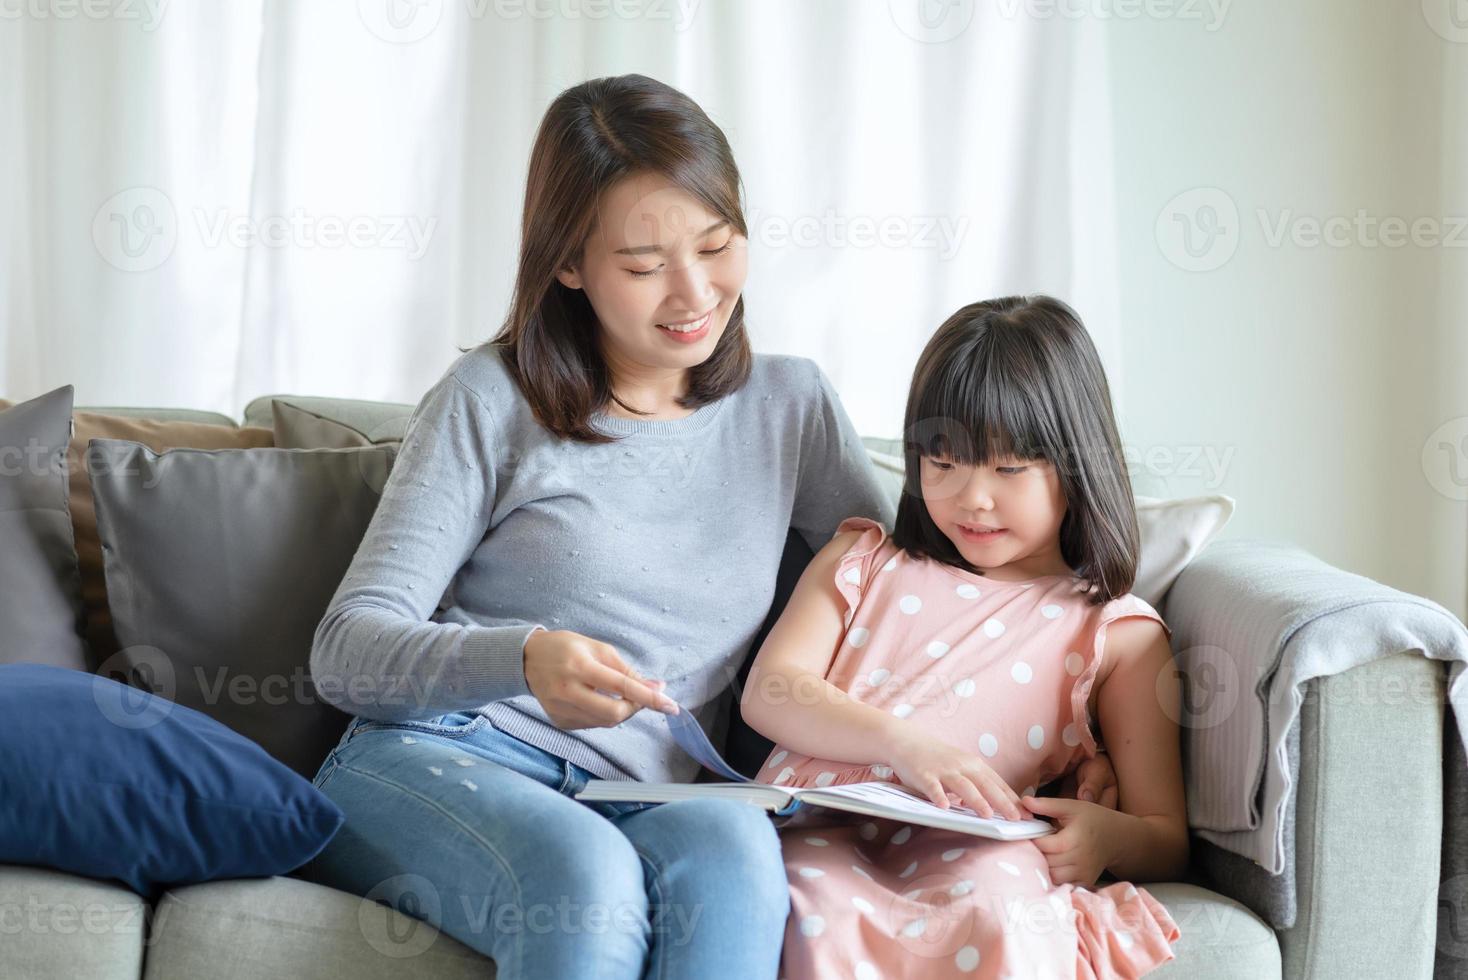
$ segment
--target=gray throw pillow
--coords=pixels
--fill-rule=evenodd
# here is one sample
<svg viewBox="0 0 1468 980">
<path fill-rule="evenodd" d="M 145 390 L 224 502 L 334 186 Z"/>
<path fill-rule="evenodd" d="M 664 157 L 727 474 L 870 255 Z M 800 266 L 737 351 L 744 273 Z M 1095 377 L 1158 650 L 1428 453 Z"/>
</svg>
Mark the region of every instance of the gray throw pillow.
<svg viewBox="0 0 1468 980">
<path fill-rule="evenodd" d="M 86 646 L 81 637 L 82 618 L 79 574 L 68 501 L 68 471 L 66 456 L 72 433 L 73 386 L 68 385 L 0 411 L 0 663 L 38 663 L 87 670 Z"/>
<path fill-rule="evenodd" d="M 309 655 L 315 631 L 366 530 L 387 477 L 390 455 L 386 449 L 324 450 L 255 449 L 154 451 L 138 443 L 94 438 L 88 452 L 95 460 L 92 481 L 113 623 L 121 648 L 110 666 L 137 686 L 207 714 L 260 744 L 278 760 L 310 779 L 339 737 L 348 717 L 320 700 L 309 677 Z"/>
</svg>

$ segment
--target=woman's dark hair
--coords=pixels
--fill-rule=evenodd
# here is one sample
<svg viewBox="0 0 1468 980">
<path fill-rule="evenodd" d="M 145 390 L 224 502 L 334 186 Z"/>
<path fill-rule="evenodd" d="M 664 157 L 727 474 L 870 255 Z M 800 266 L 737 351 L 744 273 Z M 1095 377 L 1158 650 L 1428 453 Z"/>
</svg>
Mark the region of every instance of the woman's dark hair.
<svg viewBox="0 0 1468 980">
<path fill-rule="evenodd" d="M 1046 459 L 1055 466 L 1067 507 L 1059 532 L 1063 561 L 1088 585 L 1088 602 L 1098 605 L 1132 590 L 1140 551 L 1135 505 L 1115 423 L 1108 384 L 1094 344 L 1075 312 L 1065 303 L 1044 295 L 990 299 L 963 307 L 940 326 L 920 356 L 909 393 L 904 426 L 905 483 L 893 535 L 894 542 L 917 558 L 933 559 L 977 573 L 929 516 L 921 485 L 921 458 L 937 456 L 968 465 L 986 465 L 992 458 Z"/>
<path fill-rule="evenodd" d="M 531 153 L 522 221 L 519 261 L 509 313 L 500 333 L 487 343 L 497 348 L 539 422 L 558 436 L 593 443 L 615 441 L 590 425 L 590 416 L 613 401 L 635 414 L 644 414 L 616 398 L 601 349 L 596 316 L 583 290 L 567 288 L 555 277 L 558 271 L 579 264 L 585 243 L 594 230 L 603 193 L 620 180 L 637 173 L 656 173 L 689 193 L 741 235 L 747 236 L 739 174 L 725 136 L 693 100 L 670 86 L 639 74 L 592 79 L 565 90 L 551 103 L 541 123 Z M 740 297 L 711 357 L 690 369 L 690 388 L 678 404 L 691 409 L 712 402 L 744 386 L 753 363 Z"/>
</svg>

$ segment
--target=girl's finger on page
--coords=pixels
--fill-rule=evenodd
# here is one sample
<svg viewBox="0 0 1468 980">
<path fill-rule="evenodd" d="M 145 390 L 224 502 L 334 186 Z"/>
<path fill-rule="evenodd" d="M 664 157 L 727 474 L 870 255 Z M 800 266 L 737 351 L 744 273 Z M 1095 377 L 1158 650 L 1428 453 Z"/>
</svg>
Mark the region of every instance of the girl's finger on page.
<svg viewBox="0 0 1468 980">
<path fill-rule="evenodd" d="M 950 780 L 955 792 L 963 801 L 963 803 L 982 817 L 991 817 L 994 810 L 982 790 L 970 778 L 960 775 Z"/>
<path fill-rule="evenodd" d="M 923 780 L 919 790 L 927 795 L 933 804 L 947 810 L 948 804 L 947 793 L 941 780 L 935 776 L 930 776 Z"/>
<path fill-rule="evenodd" d="M 974 780 L 987 799 L 993 802 L 995 809 L 1009 819 L 1019 819 L 1021 814 L 1019 800 L 1004 780 L 994 773 L 990 772 L 980 775 Z"/>
</svg>

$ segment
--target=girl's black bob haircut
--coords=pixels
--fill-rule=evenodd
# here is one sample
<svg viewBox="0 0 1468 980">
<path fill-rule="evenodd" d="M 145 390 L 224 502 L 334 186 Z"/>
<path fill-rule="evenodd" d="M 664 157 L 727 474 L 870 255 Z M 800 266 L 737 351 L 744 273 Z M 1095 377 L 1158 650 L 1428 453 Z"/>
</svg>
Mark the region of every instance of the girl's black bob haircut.
<svg viewBox="0 0 1468 980">
<path fill-rule="evenodd" d="M 892 540 L 910 554 L 978 573 L 928 515 L 921 483 L 921 459 L 926 456 L 971 465 L 988 465 L 992 459 L 1046 460 L 1055 467 L 1067 507 L 1059 532 L 1063 560 L 1088 588 L 1088 602 L 1098 605 L 1129 592 L 1134 584 L 1140 550 L 1135 504 L 1118 435 L 1107 380 L 1094 344 L 1075 312 L 1068 305 L 1047 295 L 1005 297 L 974 303 L 959 309 L 940 326 L 918 359 L 907 403 L 904 428 L 905 481 Z"/>
</svg>

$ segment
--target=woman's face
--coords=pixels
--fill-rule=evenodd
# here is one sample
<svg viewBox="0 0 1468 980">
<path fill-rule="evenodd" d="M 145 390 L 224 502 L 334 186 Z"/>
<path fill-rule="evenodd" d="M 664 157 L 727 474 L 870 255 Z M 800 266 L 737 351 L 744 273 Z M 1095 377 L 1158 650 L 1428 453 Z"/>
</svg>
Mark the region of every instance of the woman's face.
<svg viewBox="0 0 1468 980">
<path fill-rule="evenodd" d="M 747 274 L 747 242 L 725 219 L 708 211 L 698 199 L 659 175 L 639 174 L 627 177 L 604 192 L 595 224 L 577 268 L 560 271 L 558 278 L 566 287 L 584 290 L 598 318 L 604 350 L 612 363 L 651 369 L 688 369 L 704 361 L 713 353 L 742 290 Z"/>
<path fill-rule="evenodd" d="M 1045 459 L 995 458 L 985 465 L 963 464 L 947 458 L 923 456 L 921 460 L 921 481 L 925 505 L 933 522 L 970 564 L 987 572 L 1009 565 L 996 579 L 1024 579 L 1050 574 L 1064 574 L 1066 570 L 1059 546 L 1059 529 L 1068 508 L 1055 466 Z M 1002 529 L 999 533 L 987 535 L 974 534 L 982 527 Z"/>
</svg>

